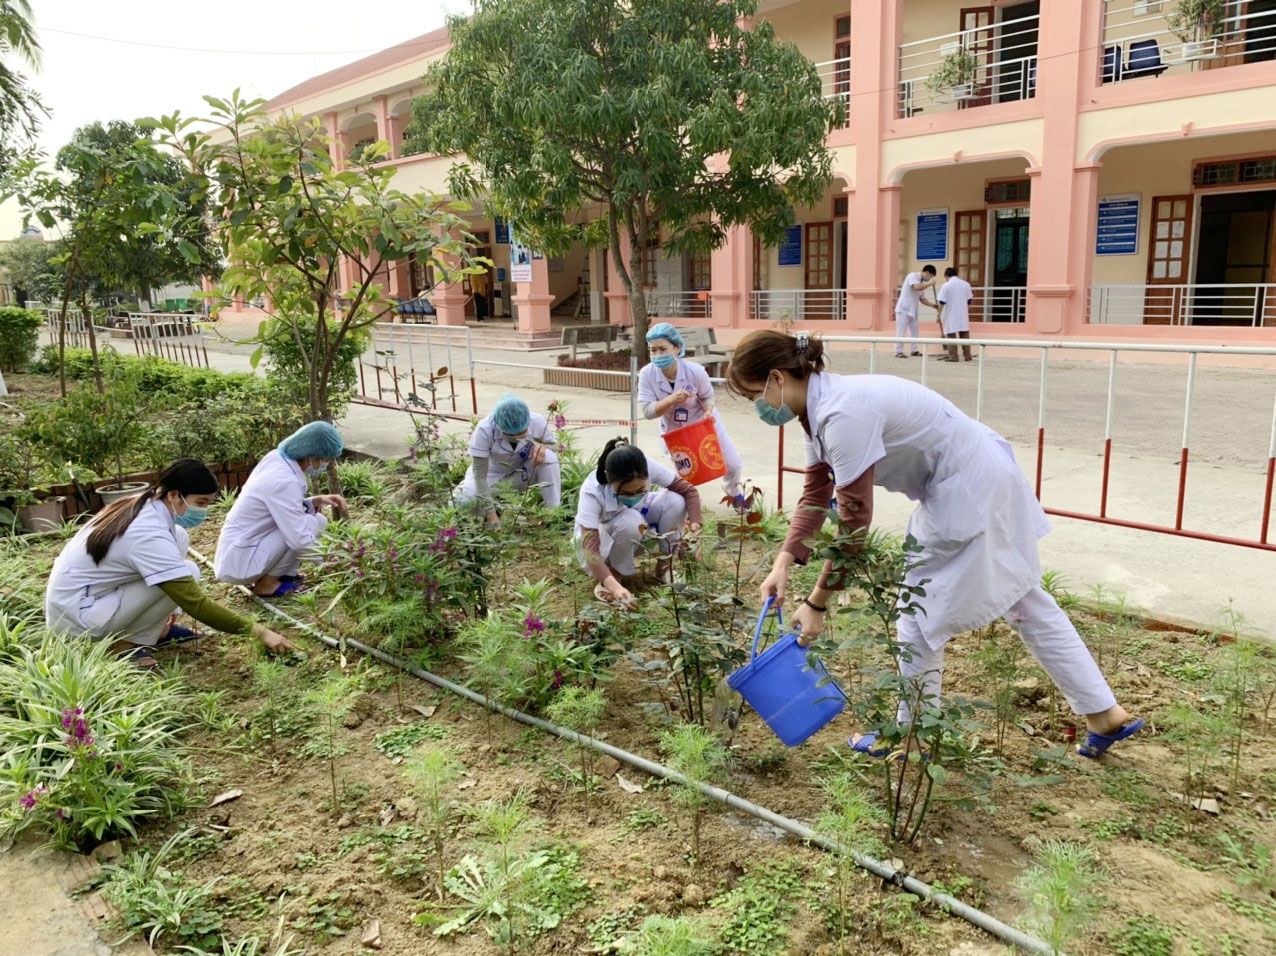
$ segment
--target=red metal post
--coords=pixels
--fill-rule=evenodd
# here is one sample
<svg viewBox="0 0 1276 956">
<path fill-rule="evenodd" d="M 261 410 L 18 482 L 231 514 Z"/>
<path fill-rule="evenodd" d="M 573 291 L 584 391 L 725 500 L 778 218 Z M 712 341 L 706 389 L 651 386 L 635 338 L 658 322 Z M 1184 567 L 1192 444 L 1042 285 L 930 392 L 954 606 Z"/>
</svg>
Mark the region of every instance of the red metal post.
<svg viewBox="0 0 1276 956">
<path fill-rule="evenodd" d="M 1253 540 L 1171 528 L 1164 526 L 1113 518 L 1103 518 L 1085 513 L 1049 508 L 1042 508 L 1047 514 L 1131 529 L 1165 534 L 1197 540 L 1276 552 L 1276 543 L 1267 543 Z"/>
<path fill-rule="evenodd" d="M 1106 517 L 1106 509 L 1108 497 L 1109 480 L 1111 453 L 1111 438 L 1105 439 L 1100 509 L 1099 513 L 1100 517 Z"/>
<path fill-rule="evenodd" d="M 454 378 L 453 374 L 449 372 L 448 377 L 450 388 L 451 411 L 455 413 L 457 411 L 456 402 L 456 392 Z"/>
<path fill-rule="evenodd" d="M 1184 507 L 1187 470 L 1189 453 L 1188 448 L 1183 447 L 1181 457 L 1175 523 L 1174 527 L 1176 531 L 1182 530 L 1182 523 Z"/>
<path fill-rule="evenodd" d="M 1268 540 L 1268 536 L 1273 490 L 1273 479 L 1276 474 L 1276 457 L 1270 457 L 1268 465 L 1261 527 L 1260 542 L 1266 544 Z"/>
<path fill-rule="evenodd" d="M 783 489 L 784 473 L 785 469 L 784 464 L 784 440 L 785 428 L 783 425 L 778 428 L 778 454 L 777 485 L 776 510 L 783 509 Z"/>
<path fill-rule="evenodd" d="M 393 381 L 396 404 L 402 404 L 399 382 L 399 374 L 397 370 L 397 366 L 393 366 L 391 371 Z"/>
<path fill-rule="evenodd" d="M 478 412 L 477 398 L 476 381 L 471 375 L 471 393 L 473 409 L 472 410 L 474 415 L 477 416 Z"/>
<path fill-rule="evenodd" d="M 1044 427 L 1039 427 L 1038 433 L 1036 471 L 1035 492 L 1037 498 L 1040 502 L 1042 489 L 1043 462 L 1044 448 Z"/>
</svg>

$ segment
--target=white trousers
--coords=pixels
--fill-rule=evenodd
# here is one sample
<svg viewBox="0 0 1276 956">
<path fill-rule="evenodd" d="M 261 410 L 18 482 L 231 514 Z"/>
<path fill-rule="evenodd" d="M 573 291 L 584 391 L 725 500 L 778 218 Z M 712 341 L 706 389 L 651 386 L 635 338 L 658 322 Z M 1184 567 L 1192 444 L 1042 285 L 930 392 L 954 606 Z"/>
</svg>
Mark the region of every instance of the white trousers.
<svg viewBox="0 0 1276 956">
<path fill-rule="evenodd" d="M 724 494 L 733 497 L 742 493 L 742 480 L 743 462 L 734 444 L 725 430 L 720 414 L 714 413 L 715 431 L 723 457 L 723 461 L 726 469 L 722 482 Z M 670 459 L 674 460 L 671 454 Z"/>
<path fill-rule="evenodd" d="M 520 492 L 525 492 L 530 485 L 537 485 L 543 504 L 548 508 L 558 508 L 561 504 L 561 466 L 558 460 L 544 462 L 526 477 L 520 472 L 512 472 L 496 478 L 489 477 L 489 485 L 495 494 L 495 484 L 507 482 Z M 453 490 L 453 500 L 458 506 L 467 504 L 477 499 L 477 490 L 472 473 L 467 473 L 466 478 Z"/>
<path fill-rule="evenodd" d="M 77 609 L 52 607 L 46 603 L 46 620 L 51 631 L 69 636 L 75 636 L 86 633 L 95 639 L 113 638 L 142 646 L 153 646 L 157 643 L 170 616 L 178 610 L 177 606 L 160 588 L 139 580 L 119 587 L 97 598 L 85 596 Z M 193 561 L 185 561 L 186 568 L 196 581 L 200 581 L 200 570 Z"/>
<path fill-rule="evenodd" d="M 915 315 L 910 315 L 896 311 L 896 333 L 899 338 L 909 337 L 916 339 L 919 334 L 919 317 Z M 905 355 L 906 345 L 911 344 L 911 350 L 914 355 L 920 354 L 918 342 L 907 343 L 900 341 L 895 344 L 895 355 Z"/>
<path fill-rule="evenodd" d="M 686 519 L 686 502 L 683 497 L 667 489 L 649 494 L 641 505 L 625 509 L 599 527 L 600 556 L 617 573 L 625 576 L 635 574 L 636 559 L 641 552 L 643 539 L 668 534 L 660 542 L 661 553 L 670 553 L 673 545 L 679 538 L 681 526 Z M 583 551 L 577 543 L 581 567 L 589 569 Z"/>
<path fill-rule="evenodd" d="M 233 584 L 252 585 L 265 576 L 296 575 L 300 569 L 303 557 L 309 549 L 293 549 L 287 545 L 281 530 L 274 528 L 252 545 L 232 548 L 220 565 L 216 580 Z"/>
<path fill-rule="evenodd" d="M 1046 591 L 1037 585 L 1005 612 L 1004 617 L 1055 684 L 1059 687 L 1072 710 L 1079 715 L 1100 713 L 1116 705 L 1116 698 L 1089 651 L 1066 614 Z M 907 678 L 920 677 L 924 692 L 938 701 L 942 690 L 943 648 L 931 651 L 912 616 L 901 616 L 898 626 L 899 640 L 909 648 L 912 660 L 900 662 L 900 673 Z M 906 702 L 901 702 L 899 713 L 900 723 L 908 722 L 910 712 Z"/>
</svg>

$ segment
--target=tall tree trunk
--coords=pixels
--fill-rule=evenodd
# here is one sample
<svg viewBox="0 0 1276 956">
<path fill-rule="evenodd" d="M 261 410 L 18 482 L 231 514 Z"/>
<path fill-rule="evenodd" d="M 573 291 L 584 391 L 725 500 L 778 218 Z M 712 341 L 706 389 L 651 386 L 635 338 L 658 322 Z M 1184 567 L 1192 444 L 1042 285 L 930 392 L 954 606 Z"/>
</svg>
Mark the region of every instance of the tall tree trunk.
<svg viewBox="0 0 1276 956">
<path fill-rule="evenodd" d="M 104 385 L 96 339 L 95 329 L 89 299 L 87 287 L 82 286 L 81 293 L 81 302 L 82 316 L 86 322 L 86 327 L 90 345 L 91 357 L 95 386 L 99 395 L 104 394 Z"/>
</svg>

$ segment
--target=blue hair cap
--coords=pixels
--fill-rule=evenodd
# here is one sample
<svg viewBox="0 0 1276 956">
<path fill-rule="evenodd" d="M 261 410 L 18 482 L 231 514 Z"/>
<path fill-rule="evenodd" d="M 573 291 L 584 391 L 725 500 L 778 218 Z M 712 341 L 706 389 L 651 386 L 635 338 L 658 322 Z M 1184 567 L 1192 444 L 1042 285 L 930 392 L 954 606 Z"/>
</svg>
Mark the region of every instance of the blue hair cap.
<svg viewBox="0 0 1276 956">
<path fill-rule="evenodd" d="M 663 338 L 678 348 L 680 357 L 685 357 L 685 346 L 684 341 L 680 333 L 671 323 L 661 322 L 650 328 L 646 335 L 646 340 L 649 345 L 655 340 Z"/>
<path fill-rule="evenodd" d="M 492 410 L 491 417 L 494 423 L 501 432 L 512 435 L 522 433 L 530 424 L 530 410 L 526 402 L 511 393 L 505 393 L 500 396 Z"/>
<path fill-rule="evenodd" d="M 342 455 L 344 447 L 343 441 L 337 429 L 330 423 L 323 421 L 313 421 L 301 427 L 285 439 L 279 446 L 279 450 L 284 457 L 297 461 L 308 458 L 337 459 Z"/>
</svg>

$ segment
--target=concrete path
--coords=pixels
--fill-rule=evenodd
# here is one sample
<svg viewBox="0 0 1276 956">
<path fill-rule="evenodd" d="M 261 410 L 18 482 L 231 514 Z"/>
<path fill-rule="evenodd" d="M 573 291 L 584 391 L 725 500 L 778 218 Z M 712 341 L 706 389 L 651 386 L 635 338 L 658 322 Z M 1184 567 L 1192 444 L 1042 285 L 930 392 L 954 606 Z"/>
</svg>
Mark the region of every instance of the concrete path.
<svg viewBox="0 0 1276 956">
<path fill-rule="evenodd" d="M 1098 585 L 1125 593 L 1131 603 L 1154 613 L 1209 625 L 1230 600 L 1257 630 L 1276 633 L 1276 553 L 1192 540 L 1055 517 L 1054 532 L 1040 543 L 1044 566 L 1061 571 L 1076 591 Z M 1270 369 L 1240 367 L 1206 357 L 1199 362 L 1189 441 L 1191 453 L 1184 527 L 1254 539 L 1258 534 L 1276 388 L 1276 377 Z M 1174 522 L 1187 366 L 1182 357 L 1134 363 L 1125 358 L 1117 369 L 1108 515 L 1155 524 Z M 1042 498 L 1048 508 L 1098 512 L 1108 376 L 1108 363 L 1050 356 Z M 555 365 L 557 352 L 528 353 L 485 348 L 476 332 L 474 348 L 479 409 L 486 411 L 503 391 L 517 391 L 537 410 L 554 400 L 566 400 L 569 418 L 629 419 L 628 394 L 545 386 L 540 368 Z M 1041 360 L 1022 351 L 985 360 L 983 420 L 1011 440 L 1022 467 L 1031 479 L 1035 470 Z M 766 491 L 773 506 L 778 458 L 776 432 L 757 421 L 750 405 L 719 391 L 720 413 L 746 463 L 746 475 Z M 880 345 L 875 362 L 876 372 L 922 379 L 973 415 L 976 403 L 976 364 L 895 359 Z M 352 448 L 383 457 L 401 456 L 413 432 L 407 414 L 355 405 L 342 424 Z M 891 531 L 902 531 L 913 506 L 903 497 L 879 491 L 875 509 L 877 523 Z M 211 345 L 210 360 L 218 369 L 247 369 L 251 346 Z M 867 373 L 871 364 L 866 350 L 838 347 L 830 357 L 834 372 Z M 624 428 L 582 427 L 578 446 L 588 454 Z M 662 450 L 655 423 L 641 422 L 638 442 L 656 455 Z M 453 359 L 460 405 L 468 411 L 467 370 L 458 353 Z M 800 465 L 802 454 L 797 430 L 789 428 L 787 462 Z M 799 476 L 787 476 L 784 503 L 791 508 L 799 492 Z M 527 368 L 484 366 L 494 361 L 526 364 Z M 445 430 L 465 433 L 465 425 L 447 424 Z"/>
</svg>

